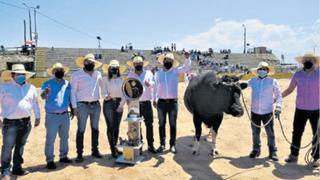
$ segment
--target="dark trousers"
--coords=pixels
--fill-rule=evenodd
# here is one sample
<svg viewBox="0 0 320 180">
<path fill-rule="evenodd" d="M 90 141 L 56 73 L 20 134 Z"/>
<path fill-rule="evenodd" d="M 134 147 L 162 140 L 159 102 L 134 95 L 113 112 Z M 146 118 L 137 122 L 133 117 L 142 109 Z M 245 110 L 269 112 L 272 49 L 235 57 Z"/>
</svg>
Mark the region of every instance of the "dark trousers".
<svg viewBox="0 0 320 180">
<path fill-rule="evenodd" d="M 146 128 L 146 134 L 148 146 L 151 147 L 153 146 L 154 139 L 153 134 L 153 112 L 152 108 L 151 101 L 143 101 L 145 102 L 140 102 L 139 105 L 140 116 L 144 118 L 144 120 Z"/>
<path fill-rule="evenodd" d="M 12 150 L 14 147 L 13 164 L 13 169 L 17 169 L 17 170 L 21 168 L 21 164 L 24 162 L 23 157 L 24 147 L 27 141 L 27 139 L 31 130 L 31 127 L 30 118 L 22 118 L 24 119 L 20 119 L 12 120 L 4 119 L 3 124 L 2 134 L 3 136 L 3 142 L 1 154 L 1 172 L 2 176 L 9 175 L 10 175 L 10 169 L 11 165 L 10 165 L 12 154 Z"/>
<path fill-rule="evenodd" d="M 300 147 L 301 145 L 301 140 L 305 127 L 307 120 L 310 122 L 313 134 L 313 136 L 318 136 L 313 140 L 312 144 L 315 145 L 318 140 L 319 142 L 319 133 L 320 129 L 319 128 L 317 133 L 317 128 L 319 121 L 319 110 L 315 110 L 311 111 L 307 110 L 296 109 L 294 117 L 293 126 L 292 144 L 295 146 Z M 319 143 L 318 146 L 315 146 L 312 152 L 313 158 L 315 159 L 319 159 Z M 299 156 L 299 149 L 295 148 L 296 147 L 291 146 L 291 154 L 295 156 Z"/>
<path fill-rule="evenodd" d="M 177 118 L 178 108 L 177 100 L 165 100 L 159 99 L 157 105 L 158 103 L 157 107 L 159 123 L 160 145 L 165 145 L 166 134 L 166 130 L 165 130 L 167 115 L 169 116 L 170 134 L 170 146 L 174 146 L 176 142 L 176 122 Z"/>
<path fill-rule="evenodd" d="M 114 100 L 104 101 L 103 108 L 103 112 L 107 126 L 107 135 L 111 151 L 114 152 L 118 141 L 120 124 L 123 113 L 124 112 L 116 112 L 116 110 L 119 106 L 121 99 L 117 99 L 119 100 Z"/>
<path fill-rule="evenodd" d="M 270 123 L 266 126 L 265 125 L 265 129 L 267 136 L 268 145 L 269 149 L 269 153 L 277 151 L 277 149 L 275 143 L 275 142 L 274 123 L 272 118 Z M 251 124 L 252 134 L 253 146 L 253 150 L 258 151 L 260 152 L 261 142 L 260 136 L 261 128 L 259 128 Z M 273 115 L 274 114 L 270 113 L 262 115 L 257 114 L 253 112 L 251 112 L 251 116 L 253 123 L 254 123 L 259 126 L 261 125 L 261 121 L 264 125 L 271 119 Z"/>
</svg>

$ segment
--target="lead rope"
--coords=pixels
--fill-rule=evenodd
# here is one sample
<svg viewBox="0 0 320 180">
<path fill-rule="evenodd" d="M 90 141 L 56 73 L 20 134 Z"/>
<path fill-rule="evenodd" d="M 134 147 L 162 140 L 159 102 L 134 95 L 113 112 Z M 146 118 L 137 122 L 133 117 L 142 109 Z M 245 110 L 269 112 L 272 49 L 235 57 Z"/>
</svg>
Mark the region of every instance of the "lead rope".
<svg viewBox="0 0 320 180">
<path fill-rule="evenodd" d="M 312 145 L 307 151 L 305 155 L 304 159 L 307 165 L 311 165 L 313 158 L 316 153 L 320 153 L 320 148 L 316 151 L 312 153 L 312 150 L 317 148 L 316 147 L 319 145 L 320 141 L 320 122 L 318 119 L 317 129 L 315 134 L 312 139 L 307 145 L 300 147 L 294 146 L 287 137 L 284 131 L 284 130 L 280 117 L 278 118 L 281 131 L 287 143 L 292 147 L 296 149 L 305 149 L 311 145 Z M 267 126 L 272 120 L 273 118 L 273 114 L 271 117 L 265 125 L 261 126 L 258 125 L 253 122 L 248 111 L 248 109 L 244 100 L 244 97 L 242 92 L 241 91 L 242 101 L 244 106 L 248 117 L 252 125 L 258 128 L 263 128 Z M 313 140 L 314 142 L 316 139 L 316 142 L 313 146 L 312 144 Z"/>
</svg>

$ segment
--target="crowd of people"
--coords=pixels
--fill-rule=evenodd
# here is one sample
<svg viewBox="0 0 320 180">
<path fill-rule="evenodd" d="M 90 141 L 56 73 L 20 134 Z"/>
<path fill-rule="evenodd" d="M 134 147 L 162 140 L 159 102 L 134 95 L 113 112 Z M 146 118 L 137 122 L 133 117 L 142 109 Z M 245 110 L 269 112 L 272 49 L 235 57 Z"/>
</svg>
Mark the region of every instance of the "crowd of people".
<svg viewBox="0 0 320 180">
<path fill-rule="evenodd" d="M 40 97 L 45 100 L 45 117 L 46 139 L 44 148 L 48 169 L 56 169 L 56 164 L 54 160 L 54 146 L 56 135 L 59 134 L 60 140 L 59 162 L 64 163 L 70 163 L 74 162 L 68 156 L 69 146 L 68 142 L 70 125 L 70 119 L 77 118 L 77 130 L 76 137 L 70 137 L 76 139 L 77 163 L 85 161 L 84 152 L 84 135 L 87 122 L 90 118 L 91 134 L 91 155 L 95 158 L 102 158 L 99 148 L 99 123 L 101 110 L 107 126 L 107 137 L 112 157 L 116 158 L 123 153 L 116 146 L 118 142 L 120 127 L 124 105 L 128 102 L 122 92 L 122 85 L 124 81 L 118 60 L 111 60 L 108 64 L 104 64 L 97 60 L 93 54 L 87 54 L 86 56 L 77 58 L 75 62 L 80 69 L 72 74 L 70 82 L 64 79 L 65 75 L 69 72 L 69 68 L 58 62 L 46 71 L 53 77 L 42 84 Z M 149 63 L 146 59 L 139 55 L 135 55 L 131 60 L 127 62 L 132 69 L 128 76 L 139 80 L 143 86 L 144 92 L 139 101 L 140 109 L 140 115 L 145 118 L 147 144 L 149 153 L 162 153 L 166 148 L 166 122 L 168 117 L 170 129 L 169 149 L 171 153 L 177 153 L 176 141 L 177 135 L 178 100 L 178 90 L 179 74 L 190 73 L 191 55 L 188 51 L 184 53 L 184 61 L 181 66 L 172 53 L 162 53 L 158 58 L 161 68 L 152 72 L 146 69 Z M 252 120 L 257 124 L 264 123 L 275 115 L 280 117 L 282 102 L 282 98 L 287 96 L 297 87 L 297 98 L 293 129 L 291 152 L 286 162 L 290 163 L 297 162 L 300 144 L 306 121 L 310 121 L 314 135 L 316 136 L 317 124 L 319 120 L 319 82 L 320 78 L 319 67 L 320 57 L 312 54 L 308 54 L 297 58 L 298 62 L 303 64 L 303 68 L 295 73 L 288 88 L 282 94 L 277 81 L 268 76 L 272 73 L 270 65 L 262 61 L 256 69 L 256 77 L 248 81 L 247 85 L 252 88 Z M 2 111 L 0 124 L 2 127 L 3 141 L 1 157 L 1 177 L 8 177 L 12 174 L 17 175 L 25 175 L 29 172 L 22 168 L 24 146 L 26 145 L 31 128 L 31 115 L 33 110 L 35 116 L 34 127 L 39 126 L 41 121 L 40 109 L 36 87 L 25 81 L 34 74 L 26 70 L 23 64 L 14 64 L 11 70 L 6 70 L 0 76 L 6 82 L 0 85 L 0 102 Z M 266 126 L 269 149 L 269 158 L 276 161 L 278 160 L 273 127 L 273 122 Z M 260 128 L 252 127 L 253 143 L 253 149 L 249 156 L 254 159 L 260 155 Z M 154 115 L 152 106 L 156 109 L 159 125 L 159 147 L 155 149 L 153 129 Z M 315 138 L 313 151 L 314 167 L 319 166 L 319 147 Z M 13 147 L 13 166 L 11 171 L 11 161 Z M 273 99 L 275 99 L 276 107 L 274 112 L 273 105 Z M 69 107 L 72 111 L 70 116 L 68 112 Z M 103 75 L 98 69 L 102 67 Z M 99 100 L 103 100 L 102 107 Z"/>
</svg>

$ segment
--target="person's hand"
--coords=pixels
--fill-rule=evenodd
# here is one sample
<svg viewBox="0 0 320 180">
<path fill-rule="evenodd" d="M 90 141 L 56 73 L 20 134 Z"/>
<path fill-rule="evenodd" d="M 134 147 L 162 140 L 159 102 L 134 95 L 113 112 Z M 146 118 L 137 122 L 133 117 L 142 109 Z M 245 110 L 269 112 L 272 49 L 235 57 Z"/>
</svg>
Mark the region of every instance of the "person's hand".
<svg viewBox="0 0 320 180">
<path fill-rule="evenodd" d="M 108 101 L 112 99 L 112 96 L 111 98 L 110 93 L 106 98 L 105 96 L 105 101 Z"/>
<path fill-rule="evenodd" d="M 184 55 L 185 59 L 189 59 L 190 55 L 190 53 L 189 52 L 185 52 Z"/>
<path fill-rule="evenodd" d="M 35 125 L 35 127 L 39 126 L 40 122 L 40 118 L 36 118 L 35 121 L 34 127 Z"/>
<path fill-rule="evenodd" d="M 145 81 L 145 83 L 146 87 L 150 87 L 150 83 L 147 81 Z"/>
<path fill-rule="evenodd" d="M 123 112 L 123 107 L 121 107 L 119 106 L 116 110 L 116 112 L 121 113 L 119 112 Z"/>
<path fill-rule="evenodd" d="M 274 114 L 275 118 L 280 119 L 281 109 L 281 108 L 277 106 L 275 109 Z"/>
<path fill-rule="evenodd" d="M 76 108 L 72 108 L 71 113 L 71 120 L 75 117 L 79 116 L 78 115 L 78 109 Z"/>
<path fill-rule="evenodd" d="M 155 101 L 153 101 L 153 107 L 156 108 L 157 108 L 157 102 Z"/>
<path fill-rule="evenodd" d="M 48 85 L 41 95 L 41 96 L 44 100 L 50 92 L 51 90 L 50 85 Z"/>
</svg>

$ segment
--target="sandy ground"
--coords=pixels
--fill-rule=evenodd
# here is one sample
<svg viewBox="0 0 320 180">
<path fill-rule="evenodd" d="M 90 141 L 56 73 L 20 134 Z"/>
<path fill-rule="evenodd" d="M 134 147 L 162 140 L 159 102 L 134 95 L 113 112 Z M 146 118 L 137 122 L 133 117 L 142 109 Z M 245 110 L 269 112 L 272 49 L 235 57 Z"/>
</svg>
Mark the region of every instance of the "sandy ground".
<svg viewBox="0 0 320 180">
<path fill-rule="evenodd" d="M 284 158 L 289 154 L 289 145 L 285 141 L 281 133 L 279 123 L 275 122 L 276 141 L 278 148 L 279 162 L 273 162 L 268 160 L 268 151 L 265 132 L 262 130 L 262 153 L 259 159 L 251 159 L 247 157 L 251 149 L 251 132 L 249 119 L 245 114 L 242 118 L 237 118 L 226 115 L 219 131 L 218 139 L 217 143 L 220 154 L 216 159 L 209 156 L 210 147 L 210 143 L 204 140 L 201 140 L 200 155 L 191 155 L 191 147 L 193 143 L 194 128 L 192 121 L 192 116 L 185 108 L 183 102 L 183 96 L 186 85 L 184 82 L 179 85 L 179 106 L 177 144 L 178 153 L 174 155 L 166 150 L 163 154 L 153 155 L 145 151 L 144 154 L 145 160 L 141 163 L 135 166 L 117 165 L 111 157 L 106 135 L 106 124 L 102 113 L 100 120 L 100 151 L 104 155 L 103 159 L 95 159 L 90 156 L 91 152 L 91 136 L 89 123 L 87 126 L 85 137 L 85 160 L 82 164 L 73 163 L 67 166 L 59 163 L 56 171 L 49 171 L 44 167 L 46 166 L 44 151 L 45 138 L 44 117 L 44 102 L 40 100 L 40 106 L 42 110 L 40 126 L 32 129 L 25 150 L 24 158 L 25 160 L 24 166 L 33 173 L 23 177 L 18 177 L 18 179 L 51 179 L 55 180 L 60 179 L 122 179 L 319 179 L 319 169 L 313 169 L 305 165 L 304 156 L 306 150 L 302 150 L 298 164 L 294 165 L 284 163 Z M 287 136 L 291 139 L 292 124 L 296 93 L 293 93 L 284 100 L 282 119 Z M 75 138 L 77 126 L 76 119 L 71 121 L 69 144 L 69 157 L 73 159 L 76 157 L 76 151 Z M 155 146 L 158 147 L 159 143 L 158 127 L 156 111 L 154 111 L 155 116 L 154 120 Z M 311 138 L 311 129 L 309 123 L 304 134 L 302 144 L 308 143 Z M 121 122 L 120 137 L 126 137 L 127 127 L 127 122 Z M 244 90 L 245 100 L 249 106 L 250 100 L 250 90 Z M 57 136 L 55 147 L 56 161 L 58 161 L 59 145 L 59 140 Z M 287 87 L 289 80 L 280 80 L 281 89 L 283 90 Z M 169 133 L 169 126 L 167 122 L 167 140 Z M 203 129 L 203 135 L 207 134 L 207 130 Z M 143 125 L 143 131 L 145 135 L 145 128 Z"/>
</svg>

